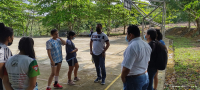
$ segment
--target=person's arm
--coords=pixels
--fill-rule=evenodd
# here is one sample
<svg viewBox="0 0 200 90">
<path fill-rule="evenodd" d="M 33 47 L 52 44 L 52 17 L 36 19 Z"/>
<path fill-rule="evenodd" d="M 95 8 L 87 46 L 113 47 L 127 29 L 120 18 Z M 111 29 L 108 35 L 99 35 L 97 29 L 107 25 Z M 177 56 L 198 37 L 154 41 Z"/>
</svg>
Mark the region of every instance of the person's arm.
<svg viewBox="0 0 200 90">
<path fill-rule="evenodd" d="M 137 57 L 137 54 L 133 48 L 132 50 L 133 45 L 131 48 L 129 45 L 124 53 L 124 59 L 122 63 L 123 68 L 122 69 L 121 78 L 123 83 L 125 83 L 126 79 L 126 77 L 129 73 L 132 68 L 135 61 Z"/>
<path fill-rule="evenodd" d="M 93 54 L 92 50 L 92 46 L 93 42 L 91 39 L 90 44 L 90 54 L 92 55 Z"/>
<path fill-rule="evenodd" d="M 8 75 L 4 75 L 3 80 L 3 84 L 6 90 L 14 90 L 11 86 L 10 82 L 9 81 Z M 32 90 L 33 90 L 33 89 L 32 88 Z"/>
<path fill-rule="evenodd" d="M 76 49 L 75 49 L 69 53 L 74 53 L 78 51 L 77 47 Z"/>
<path fill-rule="evenodd" d="M 34 89 L 36 84 L 37 76 L 35 77 L 29 78 L 29 85 L 27 89 L 25 90 L 33 90 Z M 6 90 L 7 90 L 7 89 L 6 88 Z"/>
<path fill-rule="evenodd" d="M 51 65 L 54 66 L 55 66 L 55 64 L 52 58 L 51 53 L 51 49 L 48 49 L 47 52 L 49 58 L 51 62 Z"/>
<path fill-rule="evenodd" d="M 4 66 L 3 70 L 4 68 L 4 73 L 3 71 L 4 77 L 1 79 L 3 80 L 3 84 L 6 90 L 14 90 L 11 86 L 10 82 L 9 81 L 8 74 L 6 68 Z"/>
<path fill-rule="evenodd" d="M 52 58 L 51 53 L 52 46 L 50 41 L 47 41 L 46 44 L 46 48 L 48 56 L 51 62 L 51 65 L 54 66 L 55 66 L 55 64 Z"/>
<path fill-rule="evenodd" d="M 3 68 L 5 67 L 5 63 L 0 63 L 0 78 L 3 79 L 3 74 L 4 76 L 3 72 L 4 72 Z"/>
<path fill-rule="evenodd" d="M 33 90 L 35 88 L 36 84 L 37 76 L 41 74 L 40 73 L 39 67 L 36 60 L 34 60 L 30 63 L 29 68 L 28 74 L 29 80 L 28 88 L 25 90 Z"/>
<path fill-rule="evenodd" d="M 125 83 L 126 79 L 126 77 L 129 73 L 130 71 L 131 70 L 125 67 L 123 67 L 121 77 L 123 83 Z"/>
<path fill-rule="evenodd" d="M 66 41 L 59 37 L 58 37 L 61 41 L 62 45 L 66 45 Z"/>
<path fill-rule="evenodd" d="M 105 53 L 109 47 L 110 45 L 109 41 L 107 41 L 106 44 L 106 46 L 103 52 Z"/>
</svg>

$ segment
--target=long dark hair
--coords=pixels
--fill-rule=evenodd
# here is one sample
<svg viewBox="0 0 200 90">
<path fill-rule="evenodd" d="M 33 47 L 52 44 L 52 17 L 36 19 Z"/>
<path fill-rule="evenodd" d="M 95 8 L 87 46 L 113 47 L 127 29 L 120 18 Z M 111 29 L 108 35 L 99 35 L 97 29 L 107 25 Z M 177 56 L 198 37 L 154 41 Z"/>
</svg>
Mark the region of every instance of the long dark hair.
<svg viewBox="0 0 200 90">
<path fill-rule="evenodd" d="M 71 35 L 72 36 L 76 35 L 75 32 L 71 31 L 70 31 L 67 36 L 67 37 L 69 40 Z"/>
<path fill-rule="evenodd" d="M 28 37 L 22 37 L 19 42 L 19 44 L 18 48 L 20 51 L 21 52 L 22 52 L 26 55 L 30 57 L 35 59 L 35 53 L 34 49 L 33 45 L 34 47 L 34 42 L 32 38 Z"/>
<path fill-rule="evenodd" d="M 9 27 L 7 27 L 2 23 L 0 23 L 0 42 L 2 43 L 6 42 L 6 41 L 9 36 L 12 37 L 13 35 L 13 29 Z"/>
<path fill-rule="evenodd" d="M 150 35 L 151 40 L 156 40 L 157 36 L 157 33 L 155 29 L 149 29 L 147 32 L 148 35 Z"/>
<path fill-rule="evenodd" d="M 156 29 L 157 35 L 157 40 L 159 41 L 163 39 L 163 36 L 159 29 Z"/>
</svg>

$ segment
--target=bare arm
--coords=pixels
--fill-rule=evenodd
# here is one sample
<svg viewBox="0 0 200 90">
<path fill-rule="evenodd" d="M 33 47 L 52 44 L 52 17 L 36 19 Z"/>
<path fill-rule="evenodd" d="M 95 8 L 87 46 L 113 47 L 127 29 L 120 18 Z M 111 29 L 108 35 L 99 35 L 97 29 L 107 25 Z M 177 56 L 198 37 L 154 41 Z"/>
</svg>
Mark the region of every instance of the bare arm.
<svg viewBox="0 0 200 90">
<path fill-rule="evenodd" d="M 62 45 L 66 45 L 66 41 L 59 37 L 57 37 L 61 40 L 62 44 Z"/>
<path fill-rule="evenodd" d="M 3 70 L 5 66 L 5 63 L 0 63 L 0 78 L 3 79 L 3 74 L 4 70 Z"/>
<path fill-rule="evenodd" d="M 10 82 L 9 81 L 8 75 L 4 75 L 3 80 L 3 84 L 6 90 L 14 90 L 11 86 Z M 33 90 L 33 89 L 32 88 L 32 90 Z"/>
<path fill-rule="evenodd" d="M 55 64 L 52 58 L 51 53 L 51 49 L 48 49 L 47 52 L 49 58 L 51 62 L 51 65 L 54 66 Z"/>
<path fill-rule="evenodd" d="M 93 41 L 91 39 L 90 44 L 90 53 L 92 56 L 92 47 Z"/>
<path fill-rule="evenodd" d="M 35 77 L 29 78 L 29 85 L 27 89 L 25 90 L 33 90 L 34 89 L 36 84 L 37 76 Z"/>
<path fill-rule="evenodd" d="M 106 44 L 106 46 L 103 52 L 106 52 L 110 45 L 109 41 L 107 41 Z"/>
<path fill-rule="evenodd" d="M 77 47 L 76 49 L 75 49 L 71 52 L 69 53 L 73 53 L 78 51 Z"/>
<path fill-rule="evenodd" d="M 130 71 L 131 70 L 125 67 L 123 67 L 121 77 L 123 83 L 125 83 L 126 79 L 126 77 L 129 73 Z"/>
</svg>

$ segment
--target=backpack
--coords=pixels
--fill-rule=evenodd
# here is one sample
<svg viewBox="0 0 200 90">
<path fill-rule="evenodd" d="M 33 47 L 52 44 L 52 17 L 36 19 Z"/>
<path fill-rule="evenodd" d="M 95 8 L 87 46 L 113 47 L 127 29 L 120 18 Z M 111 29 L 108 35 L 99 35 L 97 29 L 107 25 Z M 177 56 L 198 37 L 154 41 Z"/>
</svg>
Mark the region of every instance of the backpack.
<svg viewBox="0 0 200 90">
<path fill-rule="evenodd" d="M 164 44 L 163 46 L 159 41 L 156 40 L 155 42 L 156 46 L 155 48 L 156 52 L 155 50 L 156 54 L 156 68 L 159 70 L 165 70 L 165 69 L 167 65 L 168 57 L 168 53 L 165 47 L 164 48 Z"/>
</svg>

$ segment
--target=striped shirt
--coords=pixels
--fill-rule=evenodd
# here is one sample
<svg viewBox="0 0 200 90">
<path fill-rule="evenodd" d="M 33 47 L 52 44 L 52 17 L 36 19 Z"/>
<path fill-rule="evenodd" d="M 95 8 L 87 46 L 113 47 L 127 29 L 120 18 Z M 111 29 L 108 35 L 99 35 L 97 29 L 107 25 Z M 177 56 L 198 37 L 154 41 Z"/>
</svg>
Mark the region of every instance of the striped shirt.
<svg viewBox="0 0 200 90">
<path fill-rule="evenodd" d="M 12 54 L 9 48 L 4 44 L 0 43 L 0 63 L 5 63 L 8 59 L 11 55 L 12 57 Z"/>
</svg>

